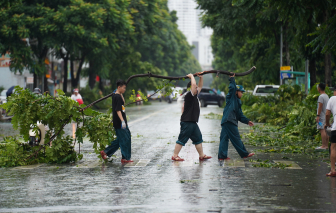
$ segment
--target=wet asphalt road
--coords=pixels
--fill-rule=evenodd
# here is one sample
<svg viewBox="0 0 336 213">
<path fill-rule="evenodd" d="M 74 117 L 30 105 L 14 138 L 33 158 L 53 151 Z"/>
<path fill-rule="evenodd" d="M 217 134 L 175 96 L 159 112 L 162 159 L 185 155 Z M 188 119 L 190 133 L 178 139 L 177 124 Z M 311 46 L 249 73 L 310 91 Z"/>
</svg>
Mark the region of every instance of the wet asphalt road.
<svg viewBox="0 0 336 213">
<path fill-rule="evenodd" d="M 59 165 L 48 165 L 44 164 L 25 167 L 7 168 L 0 168 L 0 212 L 242 212 L 246 211 L 253 212 L 336 212 L 336 178 L 328 178 L 324 176 L 329 170 L 326 163 L 299 155 L 267 154 L 257 153 L 253 159 L 262 159 L 281 160 L 285 156 L 297 166 L 291 169 L 253 168 L 248 160 L 241 160 L 232 146 L 229 147 L 229 156 L 232 160 L 224 164 L 217 161 L 217 153 L 219 144 L 220 120 L 204 118 L 210 112 L 221 114 L 223 109 L 213 106 L 201 109 L 199 124 L 203 137 L 204 152 L 214 158 L 203 162 L 199 162 L 197 153 L 191 142 L 181 150 L 180 156 L 186 160 L 185 162 L 174 162 L 170 160 L 179 132 L 180 107 L 175 103 L 171 104 L 154 102 L 151 106 L 139 106 L 126 108 L 126 112 L 129 117 L 129 125 L 132 136 L 132 159 L 136 161 L 131 164 L 122 165 L 120 161 L 121 155 L 118 150 L 114 160 L 105 164 L 99 161 L 93 152 L 92 145 L 89 141 L 85 141 L 81 148 L 84 158 L 75 164 Z M 9 134 L 13 134 L 10 123 L 0 123 L 0 131 Z M 249 131 L 249 126 L 240 124 L 241 133 Z M 247 146 L 248 150 L 252 151 L 257 148 Z M 71 134 L 71 124 L 66 131 Z"/>
</svg>

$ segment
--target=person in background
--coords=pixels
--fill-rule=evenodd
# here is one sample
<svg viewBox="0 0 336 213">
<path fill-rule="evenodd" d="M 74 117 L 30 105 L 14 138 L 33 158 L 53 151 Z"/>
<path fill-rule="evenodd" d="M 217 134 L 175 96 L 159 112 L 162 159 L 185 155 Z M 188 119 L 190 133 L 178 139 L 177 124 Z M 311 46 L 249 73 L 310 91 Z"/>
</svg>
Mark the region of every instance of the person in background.
<svg viewBox="0 0 336 213">
<path fill-rule="evenodd" d="M 336 159 L 336 114 L 336 86 L 330 90 L 333 90 L 334 96 L 330 98 L 327 104 L 326 111 L 325 122 L 325 126 L 324 128 L 330 127 L 332 125 L 329 123 L 330 119 L 331 113 L 333 114 L 334 120 L 333 124 L 331 128 L 331 135 L 330 140 L 331 144 L 330 149 L 330 156 L 331 170 L 326 176 L 336 177 L 335 165 Z"/>
<path fill-rule="evenodd" d="M 80 105 L 84 103 L 82 99 L 82 97 L 79 93 L 79 92 L 78 88 L 77 88 L 73 90 L 73 95 L 72 93 L 71 99 L 72 99 L 78 102 L 79 104 Z"/>
<path fill-rule="evenodd" d="M 33 92 L 33 94 L 42 95 L 41 90 L 39 88 L 35 88 Z"/>
<path fill-rule="evenodd" d="M 328 149 L 328 144 L 329 138 L 324 128 L 325 124 L 325 120 L 326 110 L 327 104 L 329 100 L 329 96 L 325 93 L 325 89 L 326 85 L 324 83 L 320 83 L 319 85 L 318 83 L 317 89 L 320 94 L 319 98 L 318 96 L 316 123 L 317 123 L 317 129 L 320 131 L 321 135 L 322 142 L 322 146 L 316 148 L 316 150 L 324 150 Z"/>
</svg>

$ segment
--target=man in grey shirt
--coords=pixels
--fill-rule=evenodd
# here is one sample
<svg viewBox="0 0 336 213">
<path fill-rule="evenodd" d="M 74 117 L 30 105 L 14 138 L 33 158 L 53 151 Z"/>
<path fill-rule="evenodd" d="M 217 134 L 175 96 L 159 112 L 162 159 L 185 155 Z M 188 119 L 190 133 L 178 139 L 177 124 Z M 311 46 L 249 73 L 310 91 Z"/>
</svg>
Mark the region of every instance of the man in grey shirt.
<svg viewBox="0 0 336 213">
<path fill-rule="evenodd" d="M 316 148 L 316 150 L 324 150 L 328 149 L 328 144 L 329 138 L 324 128 L 325 122 L 326 109 L 328 101 L 329 101 L 329 96 L 325 93 L 325 89 L 326 85 L 322 83 L 320 83 L 317 87 L 318 91 L 320 94 L 319 98 L 318 96 L 317 114 L 316 121 L 317 125 L 317 129 L 320 130 L 322 141 L 322 146 Z"/>
</svg>

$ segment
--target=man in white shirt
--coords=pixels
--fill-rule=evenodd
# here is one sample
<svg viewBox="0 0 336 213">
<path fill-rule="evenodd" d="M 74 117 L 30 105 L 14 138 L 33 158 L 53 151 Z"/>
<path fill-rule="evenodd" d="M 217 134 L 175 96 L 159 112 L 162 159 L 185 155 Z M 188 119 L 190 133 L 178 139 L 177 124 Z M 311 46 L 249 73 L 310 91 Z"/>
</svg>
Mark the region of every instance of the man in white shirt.
<svg viewBox="0 0 336 213">
<path fill-rule="evenodd" d="M 328 143 L 329 139 L 324 128 L 325 122 L 326 107 L 329 100 L 329 97 L 325 92 L 326 85 L 324 83 L 320 83 L 317 87 L 318 91 L 320 94 L 319 98 L 318 96 L 316 123 L 317 123 L 317 129 L 320 131 L 321 135 L 322 142 L 322 146 L 316 148 L 316 150 L 324 150 L 328 149 Z"/>
<path fill-rule="evenodd" d="M 78 102 L 80 106 L 82 104 L 83 104 L 82 96 L 80 95 L 78 89 L 77 88 L 72 91 L 75 92 L 71 95 L 71 99 L 72 99 Z"/>
<path fill-rule="evenodd" d="M 335 87 L 331 89 L 334 90 L 334 96 L 329 99 L 326 109 L 326 123 L 325 127 L 330 127 L 331 125 L 329 122 L 331 114 L 332 112 L 334 119 L 334 121 L 331 130 L 331 135 L 330 140 L 331 144 L 330 149 L 330 154 L 331 170 L 327 175 L 326 173 L 327 176 L 336 177 L 335 165 L 336 159 L 336 115 L 336 85 Z"/>
</svg>

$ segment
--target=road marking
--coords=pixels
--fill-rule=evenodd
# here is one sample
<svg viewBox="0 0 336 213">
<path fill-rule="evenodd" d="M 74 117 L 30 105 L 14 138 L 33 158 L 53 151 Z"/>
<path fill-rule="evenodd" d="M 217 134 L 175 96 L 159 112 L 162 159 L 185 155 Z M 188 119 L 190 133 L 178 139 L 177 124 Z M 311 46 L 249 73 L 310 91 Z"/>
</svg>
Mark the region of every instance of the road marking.
<svg viewBox="0 0 336 213">
<path fill-rule="evenodd" d="M 171 107 L 167 107 L 163 109 L 156 112 L 150 114 L 134 121 L 128 122 L 128 124 L 129 126 L 144 120 L 153 116 Z"/>
<path fill-rule="evenodd" d="M 284 168 L 286 169 L 302 169 L 300 166 L 293 161 L 278 160 L 272 160 L 276 163 L 282 163 L 288 165 L 292 165 L 289 167 Z"/>
<path fill-rule="evenodd" d="M 35 164 L 35 165 L 21 166 L 13 168 L 10 170 L 14 170 L 29 169 L 34 169 L 43 165 L 46 165 L 44 164 Z"/>
<path fill-rule="evenodd" d="M 228 160 L 224 160 L 223 167 L 245 167 L 245 162 L 241 159 L 232 159 Z"/>
<path fill-rule="evenodd" d="M 134 160 L 134 162 L 128 163 L 123 167 L 145 167 L 150 161 L 150 159 L 141 159 L 139 160 Z"/>
</svg>

